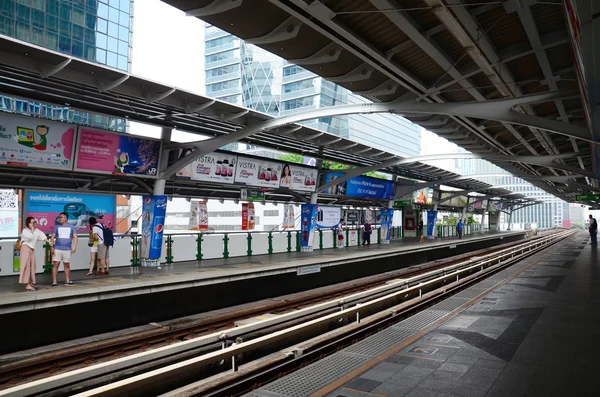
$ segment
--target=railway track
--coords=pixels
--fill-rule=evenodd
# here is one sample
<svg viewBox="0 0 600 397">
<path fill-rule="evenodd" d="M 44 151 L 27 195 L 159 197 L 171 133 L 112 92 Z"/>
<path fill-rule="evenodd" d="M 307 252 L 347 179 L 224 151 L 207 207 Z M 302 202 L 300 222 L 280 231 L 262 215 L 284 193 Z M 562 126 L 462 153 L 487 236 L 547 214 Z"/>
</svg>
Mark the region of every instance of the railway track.
<svg viewBox="0 0 600 397">
<path fill-rule="evenodd" d="M 115 340 L 109 340 L 68 350 L 57 354 L 52 354 L 1 366 L 0 374 L 5 392 L 0 391 L 0 395 L 11 391 L 23 395 L 35 395 L 53 390 L 59 395 L 66 385 L 78 384 L 81 391 L 99 384 L 115 382 L 146 371 L 153 372 L 166 365 L 176 365 L 196 358 L 222 353 L 235 346 L 248 344 L 275 333 L 311 322 L 328 315 L 336 316 L 348 306 L 359 307 L 370 301 L 389 295 L 390 291 L 413 288 L 415 284 L 422 285 L 438 278 L 441 273 L 456 272 L 466 268 L 474 268 L 476 260 L 462 257 L 437 262 L 425 269 L 423 265 L 416 271 L 405 270 L 354 283 L 350 286 L 340 286 L 314 294 L 305 294 L 293 300 L 275 302 L 234 314 L 227 314 L 198 323 L 182 325 L 173 329 L 160 329 Z M 476 263 L 488 261 L 496 254 L 514 256 L 511 252 L 533 246 L 540 247 L 549 241 L 554 241 L 558 235 L 534 238 L 526 243 L 512 243 L 497 247 L 492 251 L 482 250 L 472 254 L 478 258 Z M 67 371 L 73 365 L 84 365 L 94 359 L 112 357 L 117 359 L 81 368 L 44 379 L 33 379 L 38 374 L 47 375 L 47 371 L 56 371 L 57 367 Z M 275 318 L 239 327 L 233 327 L 234 323 L 240 319 L 252 317 L 265 313 L 279 313 Z M 206 376 L 215 375 L 230 366 L 229 361 L 221 358 L 209 365 L 209 370 L 203 371 Z M 242 357 L 246 361 L 263 354 L 265 349 L 259 348 L 257 355 L 246 350 L 242 353 L 230 355 L 228 357 Z M 400 277 L 404 278 L 402 282 L 389 282 Z M 348 316 L 344 323 L 351 323 L 352 319 Z M 109 363 L 120 362 L 111 368 Z M 374 313 L 363 313 L 363 318 Z M 15 382 L 24 383 L 14 388 Z M 161 347 L 149 350 L 153 346 Z"/>
</svg>

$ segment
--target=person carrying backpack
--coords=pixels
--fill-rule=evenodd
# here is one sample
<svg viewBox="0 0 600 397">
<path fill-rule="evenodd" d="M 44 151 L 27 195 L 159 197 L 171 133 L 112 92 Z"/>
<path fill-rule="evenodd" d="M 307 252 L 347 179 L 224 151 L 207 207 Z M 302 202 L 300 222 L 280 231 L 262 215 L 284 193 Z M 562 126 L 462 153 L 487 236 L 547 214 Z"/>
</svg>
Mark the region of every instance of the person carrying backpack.
<svg viewBox="0 0 600 397">
<path fill-rule="evenodd" d="M 597 231 L 598 227 L 596 219 L 591 216 L 593 215 L 589 215 L 589 231 L 591 239 L 591 244 L 593 245 L 597 245 Z"/>
<path fill-rule="evenodd" d="M 114 235 L 111 229 L 97 222 L 96 218 L 92 217 L 88 220 L 92 227 L 93 238 L 98 242 L 98 251 L 97 255 L 98 263 L 98 268 L 97 275 L 109 275 L 110 254 L 109 256 L 110 249 L 114 244 Z"/>
</svg>

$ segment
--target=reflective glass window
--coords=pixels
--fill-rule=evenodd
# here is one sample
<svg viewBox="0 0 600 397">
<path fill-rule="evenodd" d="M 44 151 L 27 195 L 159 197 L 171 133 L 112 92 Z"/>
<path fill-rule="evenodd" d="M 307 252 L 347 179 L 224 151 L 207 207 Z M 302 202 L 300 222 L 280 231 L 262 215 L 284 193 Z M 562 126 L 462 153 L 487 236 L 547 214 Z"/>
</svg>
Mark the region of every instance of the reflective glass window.
<svg viewBox="0 0 600 397">
<path fill-rule="evenodd" d="M 106 63 L 106 51 L 101 49 L 97 49 L 96 52 L 96 62 L 98 62 L 104 64 Z"/>
<path fill-rule="evenodd" d="M 16 8 L 17 13 L 16 11 L 17 18 L 16 18 L 18 22 L 22 22 L 28 24 L 30 23 L 31 19 L 31 8 L 17 3 Z"/>
<path fill-rule="evenodd" d="M 83 57 L 84 53 L 83 54 L 84 49 L 83 42 L 77 40 L 73 40 L 72 43 L 72 55 L 79 57 Z"/>
<path fill-rule="evenodd" d="M 44 45 L 44 31 L 40 29 L 34 28 L 32 28 L 32 42 L 35 44 L 42 46 Z"/>
<path fill-rule="evenodd" d="M 5 16 L 0 15 L 0 34 L 5 34 L 9 36 L 14 36 L 14 20 Z"/>
<path fill-rule="evenodd" d="M 109 13 L 108 7 L 106 4 L 100 3 L 98 5 L 98 10 L 97 15 L 105 19 L 108 19 Z"/>
<path fill-rule="evenodd" d="M 111 7 L 109 7 L 109 21 L 113 22 L 118 23 L 119 13 L 118 9 Z"/>
<path fill-rule="evenodd" d="M 45 47 L 46 47 L 52 50 L 57 50 L 58 48 L 58 35 L 47 31 L 45 35 Z"/>
<path fill-rule="evenodd" d="M 129 42 L 129 33 L 130 33 L 128 28 L 121 26 L 119 26 L 119 39 L 124 41 Z"/>
<path fill-rule="evenodd" d="M 84 51 L 84 58 L 91 61 L 94 61 L 95 57 L 95 54 L 97 50 L 95 46 L 93 45 L 85 44 Z"/>
<path fill-rule="evenodd" d="M 118 36 L 118 25 L 112 22 L 108 22 L 108 34 L 109 36 L 117 38 Z"/>
<path fill-rule="evenodd" d="M 17 22 L 16 27 L 16 33 L 17 33 L 16 37 L 20 40 L 29 41 L 30 39 L 30 25 L 25 23 L 19 22 Z"/>
<path fill-rule="evenodd" d="M 129 27 L 129 24 L 130 18 L 128 14 L 121 11 L 119 14 L 119 24 L 126 27 Z"/>
<path fill-rule="evenodd" d="M 60 5 L 60 18 L 68 21 L 71 20 L 71 15 L 72 5 L 69 3 L 62 2 Z"/>
<path fill-rule="evenodd" d="M 120 56 L 119 54 L 118 59 L 118 66 L 117 64 L 118 69 L 120 69 L 126 71 L 128 70 L 128 61 L 126 56 Z"/>
<path fill-rule="evenodd" d="M 128 54 L 129 47 L 127 42 L 121 41 L 119 39 L 118 44 L 118 54 L 121 55 L 127 56 Z"/>
<path fill-rule="evenodd" d="M 32 0 L 32 7 L 38 10 L 44 11 L 45 9 L 45 0 Z"/>
<path fill-rule="evenodd" d="M 98 1 L 96 0 L 86 0 L 87 9 L 93 9 L 95 10 L 98 6 Z"/>
<path fill-rule="evenodd" d="M 97 25 L 97 30 L 102 33 L 105 33 L 105 35 L 108 31 L 108 21 L 104 19 L 100 18 L 98 18 Z"/>
<path fill-rule="evenodd" d="M 114 52 L 118 52 L 118 40 L 109 36 L 107 42 L 107 50 Z"/>
<path fill-rule="evenodd" d="M 51 15 L 56 16 L 60 15 L 59 14 L 59 4 L 58 0 L 46 0 L 46 12 Z"/>
<path fill-rule="evenodd" d="M 72 22 L 79 25 L 83 26 L 85 23 L 85 14 L 83 10 L 76 8 L 74 8 L 72 12 Z"/>
<path fill-rule="evenodd" d="M 59 51 L 67 53 L 71 53 L 71 39 L 70 37 L 66 37 L 61 35 L 59 38 Z"/>
<path fill-rule="evenodd" d="M 85 43 L 90 44 L 94 44 L 96 40 L 95 41 L 96 34 L 93 30 L 89 29 L 85 29 Z"/>
<path fill-rule="evenodd" d="M 107 51 L 107 60 L 106 64 L 111 67 L 116 68 L 117 68 L 118 59 L 117 58 L 117 54 L 109 51 L 108 53 Z"/>
<path fill-rule="evenodd" d="M 72 35 L 73 39 L 80 40 L 78 41 L 83 41 L 84 39 L 84 28 L 81 26 L 77 25 L 73 25 Z"/>
<path fill-rule="evenodd" d="M 120 2 L 120 0 L 109 0 L 108 3 L 111 7 L 119 8 Z"/>
<path fill-rule="evenodd" d="M 97 17 L 95 14 L 87 13 L 86 14 L 86 27 L 90 29 L 95 29 L 96 27 L 96 21 Z"/>
<path fill-rule="evenodd" d="M 119 7 L 120 10 L 129 13 L 130 11 L 130 1 L 128 0 L 120 0 Z"/>
<path fill-rule="evenodd" d="M 61 19 L 60 22 L 59 28 L 59 32 L 62 36 L 69 37 L 71 36 L 72 26 L 71 22 Z"/>
<path fill-rule="evenodd" d="M 43 29 L 45 28 L 45 21 L 46 17 L 44 13 L 43 12 L 39 10 L 33 9 L 32 12 L 32 18 L 31 18 L 33 27 L 34 26 Z"/>
<path fill-rule="evenodd" d="M 97 33 L 96 36 L 96 43 L 99 48 L 106 49 L 107 47 L 107 36 L 103 34 L 99 33 Z"/>
</svg>

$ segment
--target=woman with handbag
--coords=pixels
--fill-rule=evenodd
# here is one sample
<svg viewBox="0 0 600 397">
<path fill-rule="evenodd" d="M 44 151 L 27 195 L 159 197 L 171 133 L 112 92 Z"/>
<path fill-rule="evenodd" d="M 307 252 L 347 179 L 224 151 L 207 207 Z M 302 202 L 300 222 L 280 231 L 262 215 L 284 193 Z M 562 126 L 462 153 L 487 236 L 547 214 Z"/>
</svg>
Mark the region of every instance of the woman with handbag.
<svg viewBox="0 0 600 397">
<path fill-rule="evenodd" d="M 19 283 L 26 284 L 25 289 L 27 291 L 35 291 L 36 277 L 35 279 L 36 269 L 35 247 L 38 241 L 47 241 L 47 236 L 41 231 L 36 228 L 37 222 L 34 217 L 27 217 L 25 223 L 25 227 L 22 232 L 20 240 L 21 247 L 20 252 L 20 272 Z"/>
</svg>

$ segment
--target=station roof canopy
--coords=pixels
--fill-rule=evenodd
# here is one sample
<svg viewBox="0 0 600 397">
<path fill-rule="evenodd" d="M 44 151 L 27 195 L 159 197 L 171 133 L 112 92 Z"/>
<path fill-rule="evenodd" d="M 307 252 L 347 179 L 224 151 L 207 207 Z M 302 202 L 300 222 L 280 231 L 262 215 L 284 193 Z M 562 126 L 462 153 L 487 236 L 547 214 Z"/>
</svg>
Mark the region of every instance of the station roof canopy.
<svg viewBox="0 0 600 397">
<path fill-rule="evenodd" d="M 578 75 L 574 63 L 563 1 L 511 0 L 284 0 L 162 0 L 194 17 L 198 17 L 209 23 L 376 102 L 415 100 L 433 103 L 472 103 L 558 90 L 579 91 Z M 470 117 L 404 114 L 409 119 L 475 154 L 532 155 L 549 155 L 574 152 L 578 155 L 559 162 L 580 169 L 592 170 L 591 145 L 587 142 L 526 126 Z M 560 98 L 516 107 L 517 112 L 586 127 L 585 114 L 581 96 L 576 94 Z M 577 187 L 550 180 L 528 180 L 533 184 L 567 201 L 594 181 L 575 176 Z M 550 167 L 518 163 L 498 163 L 503 168 L 517 175 L 556 176 L 570 174 Z"/>
</svg>

